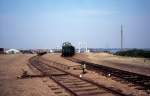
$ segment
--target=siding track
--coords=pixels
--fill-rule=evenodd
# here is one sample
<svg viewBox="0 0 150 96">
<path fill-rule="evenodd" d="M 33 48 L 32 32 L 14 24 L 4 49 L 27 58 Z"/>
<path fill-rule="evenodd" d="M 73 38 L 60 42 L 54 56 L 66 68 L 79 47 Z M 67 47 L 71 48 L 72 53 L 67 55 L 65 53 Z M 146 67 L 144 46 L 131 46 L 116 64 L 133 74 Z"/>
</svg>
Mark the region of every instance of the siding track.
<svg viewBox="0 0 150 96">
<path fill-rule="evenodd" d="M 140 87 L 138 89 L 142 90 L 146 90 L 147 93 L 150 94 L 149 92 L 150 90 L 150 76 L 148 76 L 136 73 L 126 71 L 110 67 L 102 65 L 89 62 L 85 61 L 75 58 L 67 58 L 65 59 L 70 60 L 74 62 L 82 64 L 86 64 L 87 65 L 87 69 L 95 71 L 98 73 L 99 73 L 105 76 L 108 76 L 108 74 L 111 74 L 112 77 L 117 77 L 113 79 L 116 79 L 117 81 L 119 77 L 119 82 L 120 81 L 125 80 L 123 81 L 129 82 L 138 86 Z"/>
</svg>

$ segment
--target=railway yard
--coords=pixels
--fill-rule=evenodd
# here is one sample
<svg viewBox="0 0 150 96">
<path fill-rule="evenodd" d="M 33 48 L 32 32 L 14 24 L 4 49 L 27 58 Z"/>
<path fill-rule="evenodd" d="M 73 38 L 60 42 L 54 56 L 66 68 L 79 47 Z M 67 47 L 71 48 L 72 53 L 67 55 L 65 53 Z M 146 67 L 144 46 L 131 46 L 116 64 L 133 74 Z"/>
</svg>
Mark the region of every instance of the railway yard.
<svg viewBox="0 0 150 96">
<path fill-rule="evenodd" d="M 121 57 L 106 53 L 83 53 L 77 54 L 72 57 L 61 57 L 61 53 L 52 53 L 50 54 L 46 54 L 42 56 L 38 56 L 35 54 L 18 54 L 4 55 L 0 55 L 0 96 L 150 96 L 150 59 L 141 58 Z M 86 64 L 86 69 L 83 75 L 81 65 Z"/>
</svg>

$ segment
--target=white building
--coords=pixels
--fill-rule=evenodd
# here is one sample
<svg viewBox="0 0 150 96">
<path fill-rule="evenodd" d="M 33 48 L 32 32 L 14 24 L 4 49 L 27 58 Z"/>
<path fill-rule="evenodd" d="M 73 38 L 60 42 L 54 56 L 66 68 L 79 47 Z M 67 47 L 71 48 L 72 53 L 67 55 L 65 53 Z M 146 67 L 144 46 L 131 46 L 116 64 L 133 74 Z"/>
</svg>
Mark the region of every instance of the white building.
<svg viewBox="0 0 150 96">
<path fill-rule="evenodd" d="M 8 54 L 15 54 L 20 53 L 20 51 L 16 49 L 8 49 L 10 50 L 6 50 L 5 53 Z"/>
<path fill-rule="evenodd" d="M 53 53 L 53 51 L 54 50 L 50 49 L 50 53 Z"/>
<path fill-rule="evenodd" d="M 88 49 L 87 48 L 86 53 L 90 53 L 90 50 Z"/>
</svg>

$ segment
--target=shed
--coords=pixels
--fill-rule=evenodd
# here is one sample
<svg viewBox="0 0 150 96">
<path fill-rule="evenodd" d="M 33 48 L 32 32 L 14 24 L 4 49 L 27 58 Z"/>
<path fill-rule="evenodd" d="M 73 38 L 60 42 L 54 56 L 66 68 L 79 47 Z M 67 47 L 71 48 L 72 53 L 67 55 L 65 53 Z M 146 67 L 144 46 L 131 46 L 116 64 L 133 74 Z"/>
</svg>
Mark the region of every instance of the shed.
<svg viewBox="0 0 150 96">
<path fill-rule="evenodd" d="M 4 52 L 7 54 L 15 54 L 20 53 L 20 51 L 16 49 L 10 49 Z"/>
</svg>

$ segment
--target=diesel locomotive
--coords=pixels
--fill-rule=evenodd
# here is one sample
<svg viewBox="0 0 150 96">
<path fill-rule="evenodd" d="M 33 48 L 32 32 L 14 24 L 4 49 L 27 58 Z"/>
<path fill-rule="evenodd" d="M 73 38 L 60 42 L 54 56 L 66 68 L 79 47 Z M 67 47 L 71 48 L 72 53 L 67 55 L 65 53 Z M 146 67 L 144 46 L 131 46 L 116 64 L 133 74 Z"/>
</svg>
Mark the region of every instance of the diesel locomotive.
<svg viewBox="0 0 150 96">
<path fill-rule="evenodd" d="M 64 42 L 62 46 L 62 55 L 63 57 L 67 57 L 75 55 L 75 48 L 72 44 L 68 42 Z"/>
</svg>

